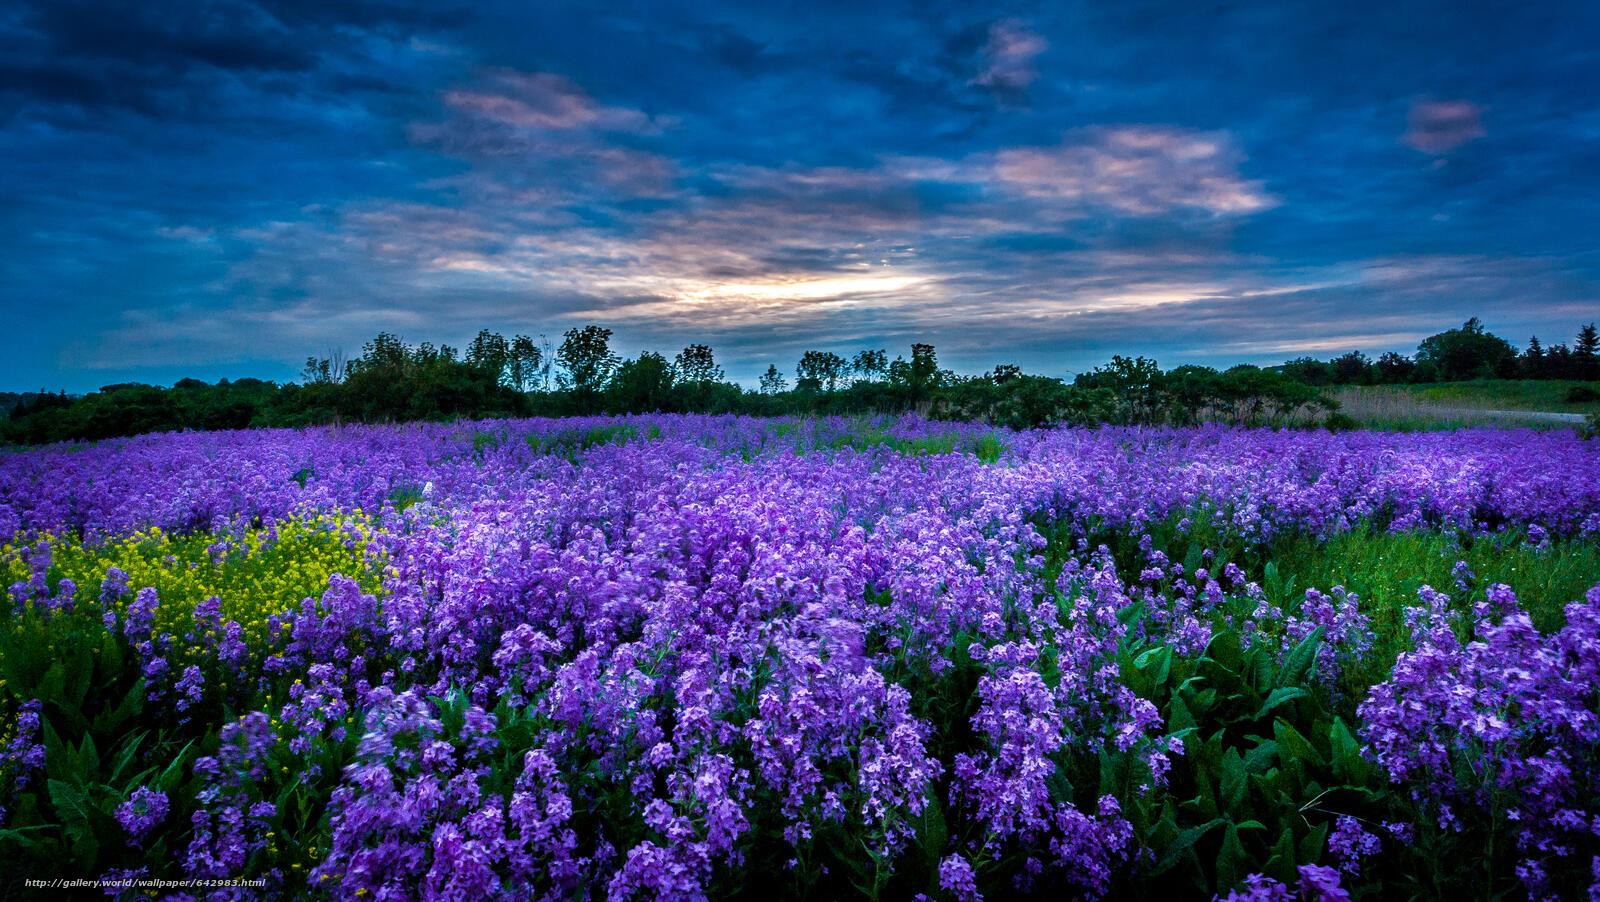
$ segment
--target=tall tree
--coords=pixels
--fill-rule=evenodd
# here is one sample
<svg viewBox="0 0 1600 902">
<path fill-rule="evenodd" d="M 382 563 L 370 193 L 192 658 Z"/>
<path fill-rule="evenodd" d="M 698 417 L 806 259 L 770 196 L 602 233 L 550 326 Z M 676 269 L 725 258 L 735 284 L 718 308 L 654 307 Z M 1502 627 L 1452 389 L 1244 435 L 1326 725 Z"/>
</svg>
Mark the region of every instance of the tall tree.
<svg viewBox="0 0 1600 902">
<path fill-rule="evenodd" d="M 608 346 L 612 331 L 603 327 L 592 325 L 568 330 L 555 356 L 561 370 L 557 377 L 560 387 L 571 392 L 581 408 L 592 409 L 595 400 L 606 385 L 617 365 L 618 359 Z"/>
<path fill-rule="evenodd" d="M 887 371 L 887 358 L 886 351 L 881 349 L 868 349 L 857 352 L 851 363 L 851 371 L 857 380 L 871 382 L 883 379 Z"/>
<path fill-rule="evenodd" d="M 1381 355 L 1375 364 L 1378 381 L 1383 384 L 1395 384 L 1406 383 L 1410 381 L 1416 369 L 1416 364 L 1410 357 L 1391 351 Z"/>
<path fill-rule="evenodd" d="M 672 393 L 674 385 L 673 369 L 667 360 L 658 353 L 645 351 L 636 358 L 624 362 L 617 368 L 607 391 L 608 405 L 614 412 L 664 412 L 672 409 Z"/>
<path fill-rule="evenodd" d="M 512 386 L 519 391 L 528 391 L 535 383 L 544 355 L 540 348 L 532 339 L 525 335 L 518 335 L 511 341 L 510 352 L 509 373 Z"/>
<path fill-rule="evenodd" d="M 1472 317 L 1459 328 L 1446 331 L 1426 338 L 1418 347 L 1417 362 L 1435 373 L 1437 378 L 1444 381 L 1470 380 L 1504 373 L 1509 365 L 1515 362 L 1516 351 L 1507 341 L 1486 331 L 1478 318 Z"/>
<path fill-rule="evenodd" d="M 772 395 L 781 393 L 787 389 L 787 381 L 781 372 L 776 368 L 775 364 L 769 364 L 768 370 L 759 379 L 760 391 L 765 394 Z"/>
<path fill-rule="evenodd" d="M 1536 335 L 1531 337 L 1528 346 L 1520 357 L 1519 368 L 1522 377 L 1528 379 L 1540 379 L 1547 378 L 1547 363 L 1545 351 Z"/>
<path fill-rule="evenodd" d="M 474 370 L 497 383 L 506 376 L 511 357 L 510 345 L 503 336 L 485 329 L 480 331 L 469 345 L 466 354 L 466 363 Z"/>
<path fill-rule="evenodd" d="M 723 369 L 716 363 L 713 351 L 709 346 L 702 344 L 691 344 L 683 349 L 676 357 L 673 367 L 678 381 L 686 383 L 722 382 L 724 375 Z"/>
<path fill-rule="evenodd" d="M 1597 334 L 1595 323 L 1588 323 L 1581 328 L 1574 343 L 1573 356 L 1576 377 L 1582 379 L 1593 379 L 1600 378 L 1600 334 Z"/>
<path fill-rule="evenodd" d="M 836 353 L 811 350 L 804 352 L 796 368 L 797 388 L 807 391 L 818 391 L 833 392 L 846 374 L 847 366 L 846 361 Z"/>
<path fill-rule="evenodd" d="M 1356 384 L 1369 384 L 1372 380 L 1372 361 L 1361 351 L 1352 351 L 1331 361 L 1331 370 L 1334 383 L 1343 385 Z"/>
</svg>

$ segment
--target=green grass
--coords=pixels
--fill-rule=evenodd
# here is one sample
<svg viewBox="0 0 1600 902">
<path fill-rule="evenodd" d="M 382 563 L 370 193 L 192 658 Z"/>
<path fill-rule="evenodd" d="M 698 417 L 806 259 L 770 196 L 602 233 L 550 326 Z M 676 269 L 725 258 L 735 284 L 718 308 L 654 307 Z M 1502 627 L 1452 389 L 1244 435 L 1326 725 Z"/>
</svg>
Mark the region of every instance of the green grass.
<svg viewBox="0 0 1600 902">
<path fill-rule="evenodd" d="M 1538 428 L 1573 428 L 1572 423 L 1517 416 L 1518 412 L 1537 413 L 1586 414 L 1600 411 L 1600 404 L 1568 401 L 1569 393 L 1578 386 L 1588 386 L 1600 393 L 1600 383 L 1588 383 L 1572 380 L 1480 380 L 1476 381 L 1416 385 L 1348 386 L 1334 389 L 1331 394 L 1340 404 L 1340 412 L 1366 428 L 1405 430 L 1449 429 L 1479 426 L 1530 426 Z"/>
<path fill-rule="evenodd" d="M 1321 539 L 1298 537 L 1276 545 L 1270 552 L 1278 578 L 1264 583 L 1274 604 L 1296 602 L 1310 586 L 1325 591 L 1338 584 L 1359 596 L 1361 609 L 1371 617 L 1377 643 L 1367 663 L 1375 678 L 1382 679 L 1399 653 L 1411 644 L 1404 617 L 1405 608 L 1417 602 L 1417 589 L 1425 584 L 1450 595 L 1456 608 L 1463 611 L 1482 598 L 1488 585 L 1501 582 L 1510 586 L 1538 629 L 1549 633 L 1565 623 L 1564 606 L 1583 599 L 1587 590 L 1600 582 L 1600 543 L 1575 539 L 1557 541 L 1542 549 L 1528 545 L 1519 532 L 1492 537 L 1464 538 L 1433 531 L 1396 533 L 1356 531 Z M 1467 594 L 1459 593 L 1453 569 L 1457 561 L 1465 561 L 1475 576 Z"/>
<path fill-rule="evenodd" d="M 877 424 L 863 422 L 854 425 L 840 434 L 819 440 L 814 447 L 819 449 L 838 450 L 846 448 L 863 451 L 883 446 L 905 456 L 926 456 L 947 455 L 960 451 L 974 454 L 984 464 L 995 464 L 1009 447 L 999 433 L 987 432 L 972 439 L 955 431 L 934 434 L 915 439 L 894 437 Z"/>
<path fill-rule="evenodd" d="M 564 456 L 575 463 L 586 450 L 603 445 L 623 445 L 637 437 L 637 432 L 632 425 L 616 424 L 591 427 L 587 429 L 569 428 L 546 434 L 530 433 L 524 439 L 536 453 Z"/>
<path fill-rule="evenodd" d="M 1325 592 L 1338 585 L 1360 596 L 1360 607 L 1371 619 L 1377 643 L 1367 662 L 1367 684 L 1385 679 L 1397 655 L 1411 644 L 1404 609 L 1418 603 L 1417 589 L 1426 584 L 1451 596 L 1455 608 L 1466 612 L 1494 582 L 1510 585 L 1537 628 L 1548 633 L 1565 624 L 1565 605 L 1583 600 L 1588 589 L 1600 583 L 1600 543 L 1586 537 L 1555 540 L 1542 549 L 1528 544 L 1521 529 L 1481 538 L 1437 530 L 1390 532 L 1368 523 L 1326 538 L 1298 534 L 1281 536 L 1265 546 L 1244 544 L 1217 531 L 1211 512 L 1198 508 L 1147 527 L 1155 546 L 1191 571 L 1202 564 L 1201 551 L 1209 549 L 1217 554 L 1210 570 L 1219 573 L 1227 560 L 1240 564 L 1251 579 L 1261 583 L 1274 605 L 1295 610 L 1309 587 Z M 1134 574 L 1144 565 L 1137 538 L 1119 530 L 1091 531 L 1090 546 L 1104 544 L 1112 550 L 1121 573 Z M 1045 578 L 1053 580 L 1077 535 L 1071 527 L 1035 521 L 1046 539 Z M 1454 570 L 1456 561 L 1465 561 L 1475 576 L 1466 595 L 1458 591 Z"/>
<path fill-rule="evenodd" d="M 1473 408 L 1585 413 L 1600 409 L 1597 403 L 1573 403 L 1566 400 L 1572 388 L 1585 385 L 1600 393 L 1600 382 L 1584 382 L 1576 380 L 1479 380 L 1475 381 L 1396 387 L 1425 401 Z"/>
</svg>

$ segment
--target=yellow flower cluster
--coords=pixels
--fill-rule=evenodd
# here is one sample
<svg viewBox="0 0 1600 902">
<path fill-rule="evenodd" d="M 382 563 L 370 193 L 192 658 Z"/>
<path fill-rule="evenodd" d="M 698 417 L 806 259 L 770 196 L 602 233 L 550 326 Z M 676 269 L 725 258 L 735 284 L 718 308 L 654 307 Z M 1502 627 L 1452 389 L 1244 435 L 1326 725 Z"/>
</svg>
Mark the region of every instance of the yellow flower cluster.
<svg viewBox="0 0 1600 902">
<path fill-rule="evenodd" d="M 237 620 L 250 647 L 259 648 L 266 635 L 269 616 L 299 607 L 304 598 L 321 596 L 334 572 L 356 580 L 368 591 L 378 591 L 385 569 L 381 556 L 369 547 L 374 525 L 368 517 L 358 513 L 308 515 L 234 533 L 172 534 L 154 527 L 115 539 L 87 544 L 63 537 L 46 537 L 52 548 L 51 582 L 68 577 L 76 582 L 80 600 L 95 600 L 110 567 L 126 572 L 128 590 L 116 607 L 120 617 L 140 589 L 154 587 L 159 597 L 154 630 L 182 636 L 193 628 L 194 606 L 215 595 L 220 601 L 222 621 Z M 30 577 L 20 544 L 0 545 L 0 577 L 7 586 Z"/>
</svg>

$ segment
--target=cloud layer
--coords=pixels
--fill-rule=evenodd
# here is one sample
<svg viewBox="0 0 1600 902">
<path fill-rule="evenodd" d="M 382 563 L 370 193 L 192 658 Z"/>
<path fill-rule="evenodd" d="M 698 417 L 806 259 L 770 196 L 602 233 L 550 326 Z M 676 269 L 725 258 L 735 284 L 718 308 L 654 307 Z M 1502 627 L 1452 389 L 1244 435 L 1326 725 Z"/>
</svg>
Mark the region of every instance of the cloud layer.
<svg viewBox="0 0 1600 902">
<path fill-rule="evenodd" d="M 946 360 L 975 370 L 1005 360 L 1064 374 L 1118 353 L 1151 353 L 1166 362 L 1275 361 L 1294 354 L 1413 348 L 1417 338 L 1475 314 L 1511 337 L 1560 340 L 1597 307 L 1597 261 L 1584 235 L 1600 204 L 1599 111 L 1588 91 L 1600 64 L 1577 37 L 1600 13 L 1581 8 L 1563 25 L 1533 9 L 1498 15 L 1491 31 L 1464 7 L 1405 12 L 1386 5 L 1198 11 L 1176 4 L 1008 4 L 992 15 L 963 4 L 817 4 L 790 13 L 722 3 L 479 5 L 233 1 L 205 6 L 33 0 L 0 15 L 10 52 L 0 70 L 0 150 L 12 164 L 0 194 L 0 275 L 8 295 L 0 316 L 28 345 L 0 365 L 3 387 L 90 387 L 115 380 L 254 374 L 288 377 L 305 354 L 356 346 L 377 329 L 459 343 L 481 327 L 555 334 L 583 321 L 611 324 L 625 350 L 709 341 L 741 379 L 824 343 L 841 351 L 932 340 Z"/>
</svg>

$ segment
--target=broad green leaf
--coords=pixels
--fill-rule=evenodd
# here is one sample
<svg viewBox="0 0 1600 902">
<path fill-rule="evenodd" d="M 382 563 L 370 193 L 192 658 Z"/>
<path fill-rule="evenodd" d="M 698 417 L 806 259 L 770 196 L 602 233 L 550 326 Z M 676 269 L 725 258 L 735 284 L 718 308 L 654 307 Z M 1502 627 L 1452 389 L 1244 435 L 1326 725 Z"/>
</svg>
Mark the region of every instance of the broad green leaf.
<svg viewBox="0 0 1600 902">
<path fill-rule="evenodd" d="M 1252 719 L 1261 719 L 1277 707 L 1281 705 L 1299 698 L 1305 697 L 1310 694 L 1307 690 L 1298 686 L 1288 686 L 1274 689 Z"/>
</svg>

